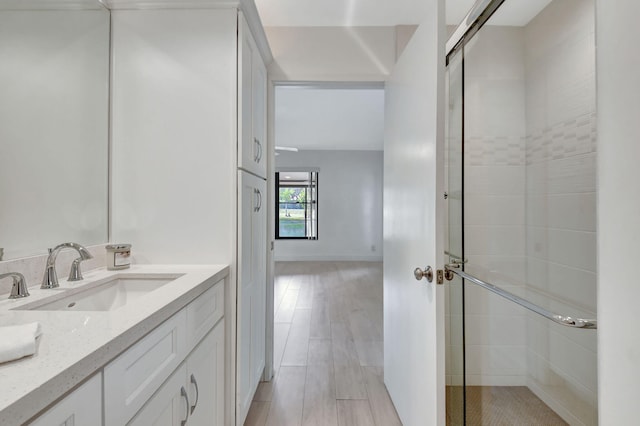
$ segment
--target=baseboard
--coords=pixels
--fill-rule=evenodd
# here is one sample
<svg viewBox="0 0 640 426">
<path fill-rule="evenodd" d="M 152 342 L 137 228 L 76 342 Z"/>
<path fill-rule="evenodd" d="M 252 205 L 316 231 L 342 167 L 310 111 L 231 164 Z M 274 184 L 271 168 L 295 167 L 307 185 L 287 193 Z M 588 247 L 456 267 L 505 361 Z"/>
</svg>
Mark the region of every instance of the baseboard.
<svg viewBox="0 0 640 426">
<path fill-rule="evenodd" d="M 274 257 L 274 261 L 278 262 L 293 261 L 353 261 L 376 262 L 382 262 L 383 257 L 379 255 L 371 256 L 345 255 L 328 255 L 324 256 L 320 255 L 276 255 Z"/>
</svg>

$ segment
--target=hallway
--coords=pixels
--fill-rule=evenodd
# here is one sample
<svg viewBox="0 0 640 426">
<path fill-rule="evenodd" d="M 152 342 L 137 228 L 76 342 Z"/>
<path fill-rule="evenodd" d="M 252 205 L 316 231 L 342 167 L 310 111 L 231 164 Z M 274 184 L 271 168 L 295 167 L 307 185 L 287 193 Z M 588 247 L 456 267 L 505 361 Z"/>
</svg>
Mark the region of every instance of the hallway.
<svg viewBox="0 0 640 426">
<path fill-rule="evenodd" d="M 383 355 L 382 264 L 370 262 L 278 262 L 276 266 L 274 295 L 275 303 L 274 358 L 275 378 L 272 382 L 260 383 L 244 426 L 277 426 L 298 425 L 339 426 L 358 425 L 392 426 L 401 424 L 383 383 Z"/>
</svg>

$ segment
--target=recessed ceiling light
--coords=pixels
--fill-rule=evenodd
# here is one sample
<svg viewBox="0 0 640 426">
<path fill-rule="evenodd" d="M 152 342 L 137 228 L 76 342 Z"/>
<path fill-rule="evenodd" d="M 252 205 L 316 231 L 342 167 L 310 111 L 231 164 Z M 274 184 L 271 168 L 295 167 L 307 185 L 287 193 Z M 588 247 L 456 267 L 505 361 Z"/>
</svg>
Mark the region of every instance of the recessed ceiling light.
<svg viewBox="0 0 640 426">
<path fill-rule="evenodd" d="M 291 176 L 285 176 L 285 179 L 291 179 Z"/>
</svg>

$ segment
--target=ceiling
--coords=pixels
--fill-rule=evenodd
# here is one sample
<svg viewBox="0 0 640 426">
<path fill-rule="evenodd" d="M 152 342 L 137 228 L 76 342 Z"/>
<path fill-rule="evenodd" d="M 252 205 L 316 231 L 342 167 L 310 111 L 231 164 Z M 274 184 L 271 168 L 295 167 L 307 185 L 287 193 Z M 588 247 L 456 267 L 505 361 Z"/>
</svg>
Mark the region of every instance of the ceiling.
<svg viewBox="0 0 640 426">
<path fill-rule="evenodd" d="M 412 25 L 419 24 L 431 11 L 426 0 L 255 0 L 263 23 L 266 27 L 277 26 L 383 26 Z M 508 0 L 499 12 L 494 23 L 501 25 L 524 25 L 552 0 Z M 447 25 L 458 25 L 474 4 L 475 0 L 445 0 L 446 20 Z M 507 3 L 510 7 L 506 8 Z"/>
<path fill-rule="evenodd" d="M 384 90 L 367 88 L 351 89 L 295 86 L 291 87 L 280 86 L 276 90 L 275 108 L 276 140 L 278 146 L 295 147 L 304 150 L 382 150 L 384 125 Z M 263 24 L 267 26 L 389 26 L 418 23 L 429 10 L 424 0 L 256 0 Z M 524 26 L 552 0 L 507 0 L 491 19 L 490 24 Z M 446 0 L 447 22 L 451 26 L 460 23 L 473 5 L 474 0 Z"/>
<path fill-rule="evenodd" d="M 295 147 L 304 150 L 383 150 L 384 115 L 384 90 L 380 88 L 329 88 L 301 86 L 277 86 L 275 94 L 275 138 L 278 146 Z"/>
</svg>

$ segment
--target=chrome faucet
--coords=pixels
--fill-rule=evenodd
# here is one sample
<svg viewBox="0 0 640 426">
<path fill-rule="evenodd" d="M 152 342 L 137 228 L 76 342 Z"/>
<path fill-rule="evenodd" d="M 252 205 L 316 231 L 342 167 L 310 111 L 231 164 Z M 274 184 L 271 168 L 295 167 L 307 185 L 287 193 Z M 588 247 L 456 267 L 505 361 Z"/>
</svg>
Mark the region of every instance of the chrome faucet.
<svg viewBox="0 0 640 426">
<path fill-rule="evenodd" d="M 76 250 L 79 253 L 80 257 L 74 260 L 72 263 L 69 275 L 68 281 L 78 281 L 83 279 L 80 268 L 80 262 L 93 258 L 93 257 L 87 249 L 79 244 L 70 242 L 58 245 L 53 249 L 49 249 L 49 255 L 47 259 L 45 272 L 43 278 L 41 289 L 49 289 L 59 287 L 57 275 L 55 267 L 55 263 L 58 254 L 62 249 L 69 248 Z"/>
<path fill-rule="evenodd" d="M 13 278 L 13 284 L 9 299 L 14 299 L 26 297 L 30 295 L 27 289 L 25 277 L 21 273 L 13 272 L 8 273 L 0 274 L 0 279 L 11 277 Z"/>
</svg>

